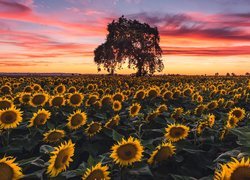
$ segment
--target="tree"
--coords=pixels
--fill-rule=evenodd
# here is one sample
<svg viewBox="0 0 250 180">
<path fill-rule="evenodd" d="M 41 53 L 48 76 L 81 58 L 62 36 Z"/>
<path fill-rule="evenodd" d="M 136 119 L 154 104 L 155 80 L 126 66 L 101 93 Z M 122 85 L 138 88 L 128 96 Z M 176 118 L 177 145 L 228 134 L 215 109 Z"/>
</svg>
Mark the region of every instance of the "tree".
<svg viewBox="0 0 250 180">
<path fill-rule="evenodd" d="M 158 31 L 157 27 L 151 27 L 145 23 L 140 23 L 139 21 L 127 19 L 122 15 L 117 21 L 113 20 L 112 23 L 108 24 L 108 34 L 105 42 L 96 48 L 94 52 L 95 55 L 94 60 L 98 67 L 98 71 L 100 71 L 102 66 L 104 70 L 107 70 L 111 74 L 115 73 L 116 68 L 121 69 L 123 64 L 127 62 L 129 68 L 137 69 L 137 76 L 145 75 L 149 73 L 152 74 L 156 72 L 156 71 L 161 72 L 164 67 L 163 62 L 161 58 L 162 52 L 161 48 L 159 45 L 160 40 Z"/>
</svg>

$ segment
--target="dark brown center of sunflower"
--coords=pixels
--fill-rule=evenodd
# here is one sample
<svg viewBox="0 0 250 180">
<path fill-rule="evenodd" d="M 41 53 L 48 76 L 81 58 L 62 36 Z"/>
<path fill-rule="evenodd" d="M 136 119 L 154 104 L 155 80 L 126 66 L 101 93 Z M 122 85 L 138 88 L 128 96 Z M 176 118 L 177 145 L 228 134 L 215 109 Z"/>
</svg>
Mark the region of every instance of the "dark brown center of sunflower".
<svg viewBox="0 0 250 180">
<path fill-rule="evenodd" d="M 30 100 L 30 95 L 24 95 L 22 96 L 22 100 L 24 103 L 28 103 Z"/>
<path fill-rule="evenodd" d="M 34 120 L 34 124 L 37 125 L 41 125 L 45 124 L 47 117 L 47 115 L 43 113 L 40 113 L 39 115 L 38 113 Z"/>
<path fill-rule="evenodd" d="M 55 161 L 55 165 L 54 165 L 56 169 L 63 168 L 61 167 L 65 166 L 66 162 L 67 162 L 69 157 L 68 154 L 68 149 L 63 149 L 65 150 L 61 150 L 58 154 Z"/>
<path fill-rule="evenodd" d="M 56 90 L 57 90 L 58 93 L 62 93 L 64 90 L 63 86 L 58 86 Z"/>
<path fill-rule="evenodd" d="M 0 110 L 5 109 L 7 109 L 11 107 L 11 103 L 9 101 L 3 100 L 1 101 L 0 102 Z"/>
<path fill-rule="evenodd" d="M 172 153 L 169 147 L 162 147 L 159 151 L 158 149 L 157 155 L 156 153 L 154 160 L 155 158 L 155 161 L 159 162 L 165 160 L 172 155 Z"/>
<path fill-rule="evenodd" d="M 185 131 L 183 128 L 179 127 L 175 127 L 171 128 L 170 132 L 170 136 L 174 138 L 177 138 L 183 135 Z"/>
<path fill-rule="evenodd" d="M 242 116 L 242 112 L 239 110 L 235 110 L 231 113 L 238 118 L 240 118 Z"/>
<path fill-rule="evenodd" d="M 249 180 L 250 178 L 250 167 L 238 167 L 231 175 L 231 180 Z"/>
<path fill-rule="evenodd" d="M 89 104 L 92 104 L 96 102 L 97 98 L 94 96 L 92 97 L 90 97 L 88 101 Z"/>
<path fill-rule="evenodd" d="M 140 92 L 138 92 L 136 98 L 138 99 L 142 99 L 144 95 L 144 92 L 142 91 Z"/>
<path fill-rule="evenodd" d="M 32 102 L 36 105 L 40 105 L 44 103 L 45 99 L 45 96 L 41 94 L 42 95 L 36 95 L 32 98 Z"/>
<path fill-rule="evenodd" d="M 1 91 L 4 93 L 9 93 L 10 92 L 10 88 L 6 86 L 5 86 L 1 88 Z"/>
<path fill-rule="evenodd" d="M 115 109 L 119 109 L 120 105 L 119 107 L 119 103 L 115 103 L 114 106 Z"/>
<path fill-rule="evenodd" d="M 130 111 L 131 114 L 133 115 L 137 113 L 138 109 L 138 107 L 137 106 L 133 106 Z"/>
<path fill-rule="evenodd" d="M 13 174 L 14 176 L 13 170 L 10 166 L 5 163 L 0 163 L 0 173 L 1 177 L 0 179 L 3 180 L 12 180 L 13 178 Z"/>
<path fill-rule="evenodd" d="M 123 97 L 122 99 L 122 95 L 118 94 L 117 94 L 112 98 L 115 100 L 122 101 Z"/>
<path fill-rule="evenodd" d="M 108 97 L 102 99 L 102 104 L 105 105 L 109 105 L 111 103 L 111 99 Z"/>
<path fill-rule="evenodd" d="M 1 119 L 2 123 L 9 124 L 10 124 L 16 121 L 17 118 L 17 114 L 14 112 L 11 111 L 7 111 L 2 114 Z"/>
<path fill-rule="evenodd" d="M 72 117 L 71 121 L 71 125 L 73 126 L 77 126 L 81 124 L 83 120 L 83 118 L 81 114 L 76 114 Z"/>
<path fill-rule="evenodd" d="M 55 97 L 52 101 L 52 105 L 55 106 L 61 106 L 63 103 L 63 98 L 61 97 Z"/>
<path fill-rule="evenodd" d="M 49 134 L 47 138 L 49 140 L 47 141 L 55 142 L 59 140 L 61 137 L 62 139 L 63 134 L 59 132 L 53 132 Z"/>
<path fill-rule="evenodd" d="M 81 96 L 79 94 L 75 94 L 70 97 L 70 102 L 74 105 L 79 104 L 81 101 Z"/>
<path fill-rule="evenodd" d="M 137 150 L 136 146 L 135 146 L 132 144 L 127 144 L 120 146 L 117 150 L 118 157 L 123 160 L 129 160 L 135 157 L 137 152 Z"/>
<path fill-rule="evenodd" d="M 104 180 L 105 176 L 104 178 L 104 174 L 102 170 L 98 169 L 93 171 L 92 171 L 86 179 L 87 180 Z"/>
<path fill-rule="evenodd" d="M 89 130 L 88 128 L 88 133 L 91 134 L 96 133 L 100 128 L 100 124 L 96 123 L 92 123 L 94 124 L 90 125 Z"/>
</svg>

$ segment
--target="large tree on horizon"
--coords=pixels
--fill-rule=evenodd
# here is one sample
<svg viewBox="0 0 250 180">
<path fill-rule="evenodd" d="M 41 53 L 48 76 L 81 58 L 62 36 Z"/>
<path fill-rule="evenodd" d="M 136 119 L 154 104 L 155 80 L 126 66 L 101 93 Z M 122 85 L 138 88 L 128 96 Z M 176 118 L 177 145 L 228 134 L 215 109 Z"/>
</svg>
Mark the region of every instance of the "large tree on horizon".
<svg viewBox="0 0 250 180">
<path fill-rule="evenodd" d="M 114 74 L 116 68 L 121 69 L 123 64 L 127 62 L 128 68 L 137 69 L 136 76 L 142 76 L 146 74 L 151 74 L 162 71 L 164 67 L 163 62 L 161 58 L 162 52 L 161 48 L 159 45 L 160 40 L 159 33 L 157 27 L 150 27 L 147 23 L 142 23 L 136 20 L 131 20 L 121 16 L 117 21 L 113 20 L 112 23 L 108 24 L 108 34 L 105 42 L 97 47 L 94 51 L 94 60 L 98 67 L 98 72 L 102 69 L 107 70 L 110 74 Z"/>
</svg>

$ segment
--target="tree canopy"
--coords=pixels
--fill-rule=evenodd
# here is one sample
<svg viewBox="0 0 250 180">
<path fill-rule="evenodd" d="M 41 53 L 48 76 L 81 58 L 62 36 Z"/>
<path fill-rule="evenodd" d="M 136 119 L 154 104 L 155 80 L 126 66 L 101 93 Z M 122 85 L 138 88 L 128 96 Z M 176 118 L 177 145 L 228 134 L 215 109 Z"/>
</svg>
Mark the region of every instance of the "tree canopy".
<svg viewBox="0 0 250 180">
<path fill-rule="evenodd" d="M 107 31 L 108 29 L 108 34 L 105 42 L 97 47 L 94 51 L 94 60 L 98 67 L 98 71 L 101 71 L 102 68 L 107 71 L 111 74 L 113 74 L 117 68 L 121 69 L 123 64 L 128 63 L 128 68 L 137 69 L 137 75 L 140 76 L 147 74 L 151 74 L 162 71 L 164 67 L 162 59 L 161 60 L 162 50 L 159 44 L 160 40 L 159 33 L 157 27 L 151 27 L 147 23 L 142 23 L 136 20 L 131 20 L 126 18 L 122 15 L 117 21 L 113 20 L 112 23 L 108 24 Z"/>
</svg>

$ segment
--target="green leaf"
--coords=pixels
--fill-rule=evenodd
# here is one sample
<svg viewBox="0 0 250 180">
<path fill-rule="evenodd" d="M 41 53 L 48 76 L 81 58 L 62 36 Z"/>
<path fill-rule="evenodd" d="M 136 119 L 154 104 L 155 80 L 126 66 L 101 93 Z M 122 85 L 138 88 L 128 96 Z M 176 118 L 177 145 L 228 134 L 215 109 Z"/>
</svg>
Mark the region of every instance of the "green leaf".
<svg viewBox="0 0 250 180">
<path fill-rule="evenodd" d="M 87 162 L 89 167 L 93 166 L 95 163 L 95 162 L 94 158 L 90 155 L 89 154 L 88 161 Z"/>
<path fill-rule="evenodd" d="M 125 137 L 117 132 L 118 131 L 113 130 L 112 133 L 113 140 L 117 141 L 121 141 L 123 137 L 124 138 Z"/>
<path fill-rule="evenodd" d="M 42 145 L 40 148 L 40 153 L 47 154 L 48 154 L 54 150 L 54 148 L 52 146 L 48 145 Z"/>
</svg>

